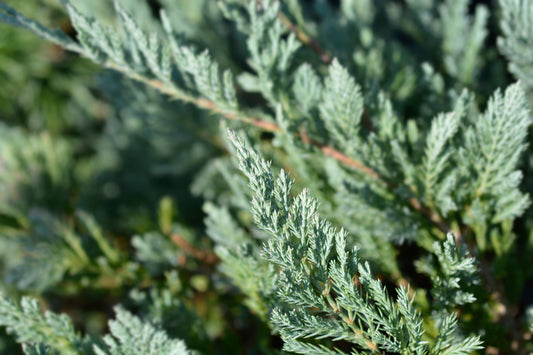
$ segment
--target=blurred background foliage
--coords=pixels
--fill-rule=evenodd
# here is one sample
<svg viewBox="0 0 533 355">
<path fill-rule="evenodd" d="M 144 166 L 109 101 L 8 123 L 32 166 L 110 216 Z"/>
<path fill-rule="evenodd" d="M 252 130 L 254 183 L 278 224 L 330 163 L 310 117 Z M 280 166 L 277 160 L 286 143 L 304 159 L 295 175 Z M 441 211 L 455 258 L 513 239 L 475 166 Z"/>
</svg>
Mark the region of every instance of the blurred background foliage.
<svg viewBox="0 0 533 355">
<path fill-rule="evenodd" d="M 225 152 L 218 138 L 219 121 L 195 107 L 171 100 L 156 91 L 49 43 L 26 31 L 0 24 L 0 247 L 0 290 L 16 299 L 23 294 L 36 296 L 48 309 L 69 314 L 78 330 L 89 335 L 105 333 L 108 319 L 113 317 L 113 307 L 119 303 L 162 326 L 170 336 L 184 339 L 190 347 L 209 353 L 216 349 L 229 353 L 243 350 L 239 340 L 244 334 L 251 342 L 245 346 L 252 351 L 266 347 L 270 337 L 270 330 L 242 304 L 241 296 L 215 273 L 214 255 L 207 255 L 207 264 L 195 252 L 213 248 L 203 229 L 202 191 L 191 192 L 192 180 Z M 236 68 L 245 64 L 233 59 L 240 56 L 231 45 L 237 33 L 210 0 L 163 0 L 159 1 L 125 0 L 120 3 L 148 31 L 162 31 L 157 10 L 164 5 L 176 31 L 189 43 L 200 49 L 207 48 L 224 67 Z M 60 28 L 74 38 L 76 34 L 59 0 L 6 0 L 7 4 L 49 28 Z M 111 0 L 78 1 L 71 1 L 82 10 L 112 25 L 117 17 Z M 0 354 L 20 354 L 22 349 L 2 329 L 0 335 Z"/>
<path fill-rule="evenodd" d="M 85 60 L 66 52 L 59 47 L 41 40 L 30 33 L 2 24 L 0 35 L 0 79 L 2 83 L 2 89 L 0 93 L 0 112 L 3 121 L 10 124 L 23 126 L 34 132 L 48 131 L 54 134 L 68 132 L 84 131 L 105 118 L 101 103 L 95 95 L 95 73 L 98 68 Z M 11 0 L 6 2 L 37 18 L 44 23 L 53 27 L 59 27 L 69 32 L 70 26 L 68 19 L 55 1 L 29 0 L 21 1 Z"/>
<path fill-rule="evenodd" d="M 216 131 L 217 122 L 193 107 L 172 101 L 158 93 L 113 72 L 107 71 L 28 32 L 1 24 L 0 35 L 0 198 L 0 266 L 4 281 L 0 288 L 15 298 L 21 291 L 38 296 L 52 310 L 69 313 L 81 331 L 91 334 L 103 332 L 117 300 L 167 326 L 170 335 L 179 336 L 198 349 L 208 349 L 211 345 L 201 338 L 204 333 L 216 338 L 222 331 L 222 309 L 213 309 L 215 293 L 210 288 L 209 279 L 197 273 L 198 265 L 170 241 L 169 234 L 176 233 L 192 244 L 207 242 L 197 233 L 202 223 L 201 200 L 190 193 L 190 180 L 211 158 L 221 153 L 220 148 L 214 145 L 211 133 Z M 187 33 L 188 38 L 202 46 L 220 48 L 220 58 L 229 56 L 228 44 L 216 40 L 215 32 L 226 26 L 219 13 L 215 19 L 203 11 L 213 12 L 206 1 L 168 1 L 168 9 L 174 15 L 177 31 L 185 21 L 204 21 L 203 30 Z M 58 0 L 7 0 L 7 4 L 48 27 L 61 29 L 71 36 L 76 35 Z M 152 10 L 145 1 L 123 1 L 125 7 L 149 30 L 161 30 Z M 115 20 L 112 2 L 104 1 L 75 1 L 77 6 L 111 23 Z M 16 354 L 22 351 L 1 331 L 0 354 Z M 166 261 L 176 266 L 179 259 L 180 273 L 164 273 L 159 265 Z M 189 320 L 187 329 L 175 328 L 176 315 Z M 244 318 L 250 316 L 242 306 L 226 301 L 227 307 L 239 307 Z M 197 329 L 199 316 L 208 320 L 206 330 Z M 138 248 L 135 263 L 128 257 L 134 244 Z M 188 228 L 180 228 L 180 221 L 187 221 Z M 190 300 L 187 305 L 178 299 Z"/>
</svg>

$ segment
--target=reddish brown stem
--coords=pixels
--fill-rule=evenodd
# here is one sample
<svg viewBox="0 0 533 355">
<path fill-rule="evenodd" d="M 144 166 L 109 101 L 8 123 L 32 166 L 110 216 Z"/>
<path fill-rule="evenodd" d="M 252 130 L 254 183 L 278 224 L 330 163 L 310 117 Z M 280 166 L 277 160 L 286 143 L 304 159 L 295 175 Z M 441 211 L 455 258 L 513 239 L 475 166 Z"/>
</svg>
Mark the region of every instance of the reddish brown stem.
<svg viewBox="0 0 533 355">
<path fill-rule="evenodd" d="M 330 54 L 322 48 L 318 41 L 301 30 L 288 19 L 286 15 L 279 11 L 278 16 L 280 20 L 291 32 L 295 34 L 299 41 L 310 47 L 319 57 L 324 64 L 331 64 L 332 58 Z"/>
<path fill-rule="evenodd" d="M 219 260 L 218 256 L 212 252 L 199 249 L 189 243 L 184 237 L 177 233 L 173 233 L 170 237 L 173 242 L 186 253 L 190 255 L 196 259 L 205 263 L 209 265 L 218 264 Z"/>
<path fill-rule="evenodd" d="M 281 132 L 281 128 L 274 123 L 266 121 L 261 120 L 257 118 L 251 117 L 245 117 L 237 114 L 233 112 L 229 112 L 221 109 L 217 107 L 215 103 L 209 100 L 203 98 L 200 98 L 194 101 L 194 103 L 197 107 L 203 108 L 219 114 L 223 116 L 228 119 L 235 120 L 251 124 L 266 131 L 273 132 Z"/>
<path fill-rule="evenodd" d="M 164 93 L 191 103 L 199 107 L 221 115 L 227 119 L 235 120 L 247 123 L 269 132 L 281 132 L 281 128 L 273 122 L 265 121 L 255 117 L 249 117 L 220 108 L 213 102 L 204 98 L 183 98 L 177 90 L 168 87 L 163 83 L 157 80 L 145 80 L 136 78 L 142 81 Z M 392 191 L 396 186 L 385 181 L 376 171 L 359 161 L 353 159 L 329 145 L 313 140 L 302 130 L 297 136 L 305 143 L 317 148 L 324 154 L 332 157 L 338 161 L 374 179 Z M 502 286 L 494 280 L 487 265 L 480 259 L 480 272 L 486 286 L 492 294 L 493 300 L 501 305 L 504 309 L 499 322 L 511 327 L 514 341 L 519 344 L 519 331 L 520 327 L 514 319 L 509 304 L 503 292 Z M 412 197 L 407 202 L 411 209 L 423 216 L 433 225 L 444 233 L 450 232 L 451 228 L 438 213 L 422 203 L 418 198 Z M 173 235 L 172 240 L 186 252 L 196 258 L 209 264 L 213 264 L 219 261 L 216 255 L 195 248 L 180 236 Z M 458 238 L 462 237 L 462 231 L 453 231 Z M 465 230 L 464 226 L 460 229 Z"/>
</svg>

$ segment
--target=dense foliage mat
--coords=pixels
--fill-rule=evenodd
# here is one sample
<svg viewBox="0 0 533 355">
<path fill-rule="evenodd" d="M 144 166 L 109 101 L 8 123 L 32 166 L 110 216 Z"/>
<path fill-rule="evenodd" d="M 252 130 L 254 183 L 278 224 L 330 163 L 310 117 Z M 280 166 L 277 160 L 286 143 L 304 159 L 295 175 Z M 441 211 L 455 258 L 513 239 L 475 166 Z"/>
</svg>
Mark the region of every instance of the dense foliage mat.
<svg viewBox="0 0 533 355">
<path fill-rule="evenodd" d="M 196 354 L 200 353 L 405 354 L 526 354 L 533 351 L 533 211 L 529 193 L 533 187 L 533 155 L 530 132 L 533 82 L 533 0 L 470 1 L 466 0 L 337 0 L 193 0 L 48 0 L 0 1 L 0 134 L 0 352 L 7 354 Z"/>
</svg>

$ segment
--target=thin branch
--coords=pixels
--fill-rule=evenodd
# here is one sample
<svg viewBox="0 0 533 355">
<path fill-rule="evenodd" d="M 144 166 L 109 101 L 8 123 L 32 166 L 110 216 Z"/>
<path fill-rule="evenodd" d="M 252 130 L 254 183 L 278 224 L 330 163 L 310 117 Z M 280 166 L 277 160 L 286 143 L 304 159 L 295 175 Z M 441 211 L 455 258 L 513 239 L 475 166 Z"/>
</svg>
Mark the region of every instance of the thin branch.
<svg viewBox="0 0 533 355">
<path fill-rule="evenodd" d="M 395 189 L 394 185 L 384 182 L 379 175 L 374 170 L 360 162 L 352 159 L 329 145 L 325 145 L 309 138 L 303 130 L 300 134 L 302 141 L 320 149 L 324 154 L 332 157 L 340 162 L 353 168 L 375 179 L 385 185 L 391 190 Z M 301 30 L 289 20 L 287 16 L 280 11 L 277 16 L 283 24 L 292 32 L 294 33 L 301 42 L 309 46 L 320 58 L 326 64 L 330 64 L 332 60 L 331 55 L 324 50 L 320 45 L 317 40 L 311 37 Z M 451 231 L 451 226 L 445 222 L 439 214 L 423 204 L 416 197 L 412 197 L 408 202 L 412 209 L 422 215 L 441 231 L 446 234 Z M 279 132 L 279 126 L 271 132 Z M 460 231 L 454 231 L 455 235 L 460 235 Z M 368 129 L 373 130 L 371 125 Z M 371 124 L 369 120 L 365 120 L 367 121 Z"/>
<path fill-rule="evenodd" d="M 322 48 L 318 41 L 312 37 L 308 35 L 300 29 L 289 20 L 288 17 L 281 12 L 279 12 L 278 17 L 283 24 L 292 32 L 293 32 L 300 41 L 311 48 L 319 57 L 325 64 L 331 64 L 332 58 L 330 54 Z"/>
<path fill-rule="evenodd" d="M 291 22 L 287 16 L 280 11 L 278 14 L 278 17 L 282 24 L 287 27 L 290 31 L 294 33 L 299 40 L 304 44 L 310 47 L 319 57 L 324 63 L 329 65 L 331 63 L 332 59 L 331 55 L 323 49 L 317 40 L 307 34 Z M 256 4 L 258 11 L 262 6 L 262 0 L 256 0 Z"/>
<path fill-rule="evenodd" d="M 210 251 L 199 249 L 194 246 L 187 241 L 184 237 L 177 233 L 173 233 L 170 237 L 173 243 L 183 250 L 186 253 L 190 255 L 196 259 L 209 265 L 217 264 L 220 261 L 217 255 Z"/>
<path fill-rule="evenodd" d="M 218 114 L 227 119 L 239 121 L 255 126 L 263 130 L 274 133 L 281 132 L 281 128 L 273 122 L 265 121 L 255 117 L 249 117 L 237 112 L 231 112 L 218 107 L 213 101 L 203 98 L 196 98 L 189 96 L 175 88 L 171 87 L 160 81 L 137 76 L 133 78 L 146 84 L 172 97 Z M 350 167 L 372 178 L 392 191 L 397 187 L 393 184 L 386 182 L 376 171 L 359 161 L 353 159 L 329 145 L 313 140 L 303 131 L 296 135 L 305 143 L 317 148 L 325 154 Z M 517 327 L 510 310 L 509 303 L 504 295 L 502 287 L 495 280 L 484 262 L 480 260 L 480 272 L 495 301 L 502 305 L 505 309 L 500 321 L 507 325 L 515 324 L 512 328 L 513 339 L 517 338 L 516 331 Z M 438 213 L 422 203 L 418 198 L 412 197 L 407 202 L 411 209 L 423 216 L 433 225 L 445 234 L 452 231 L 451 227 Z M 208 254 L 204 251 L 196 249 L 185 240 L 177 235 L 173 235 L 172 240 L 186 252 L 196 258 L 210 264 L 218 262 L 218 257 L 214 254 Z M 107 63 L 107 67 L 123 72 L 120 67 Z M 454 231 L 457 237 L 462 238 L 464 227 L 463 225 L 460 231 Z M 131 73 L 125 73 L 131 77 Z"/>
<path fill-rule="evenodd" d="M 304 129 L 301 129 L 299 133 L 300 140 L 305 143 L 313 146 L 319 149 L 326 155 L 330 156 L 348 166 L 352 167 L 366 175 L 371 177 L 384 184 L 381 180 L 380 176 L 372 169 L 366 166 L 362 163 L 353 159 L 352 159 L 339 151 L 328 145 L 325 145 L 309 137 Z"/>
<path fill-rule="evenodd" d="M 441 231 L 445 233 L 453 232 L 456 236 L 461 236 L 460 232 L 452 229 L 450 225 L 444 221 L 438 213 L 422 203 L 420 200 L 413 196 L 409 201 L 409 205 L 413 208 L 412 209 L 418 212 L 422 215 Z"/>
<path fill-rule="evenodd" d="M 199 98 L 193 102 L 197 107 L 203 108 L 209 110 L 213 112 L 221 115 L 228 119 L 233 120 L 240 121 L 249 124 L 253 125 L 266 131 L 273 132 L 280 132 L 281 130 L 279 126 L 274 123 L 266 121 L 261 120 L 257 118 L 244 116 L 236 112 L 230 112 L 221 109 L 217 107 L 215 103 L 209 100 L 203 98 Z"/>
<path fill-rule="evenodd" d="M 203 108 L 220 115 L 227 119 L 239 121 L 255 126 L 266 131 L 276 133 L 281 132 L 281 128 L 275 123 L 262 120 L 258 118 L 245 116 L 237 112 L 231 112 L 218 107 L 213 101 L 203 98 L 195 98 L 185 95 L 174 88 L 170 87 L 162 82 L 157 80 L 148 80 L 138 76 L 136 79 L 145 83 L 170 96 L 193 104 L 198 107 Z M 297 136 L 305 143 L 317 148 L 326 155 L 331 157 L 347 166 L 351 167 L 385 186 L 391 190 L 394 190 L 395 186 L 383 180 L 381 176 L 374 170 L 361 162 L 353 159 L 331 146 L 312 139 L 302 130 Z M 418 198 L 412 197 L 408 202 L 411 208 L 422 215 L 443 233 L 447 233 L 451 231 L 451 227 L 439 216 L 437 212 L 424 205 Z M 110 66 L 114 69 L 120 71 L 120 68 Z M 453 231 L 459 235 L 461 234 L 457 231 Z"/>
</svg>

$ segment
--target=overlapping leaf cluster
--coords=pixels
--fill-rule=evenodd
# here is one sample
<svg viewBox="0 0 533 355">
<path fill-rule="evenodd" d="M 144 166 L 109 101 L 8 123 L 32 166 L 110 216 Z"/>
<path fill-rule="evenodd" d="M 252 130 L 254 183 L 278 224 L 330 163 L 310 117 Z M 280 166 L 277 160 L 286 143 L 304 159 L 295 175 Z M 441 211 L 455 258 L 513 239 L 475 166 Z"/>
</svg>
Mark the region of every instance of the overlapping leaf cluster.
<svg viewBox="0 0 533 355">
<path fill-rule="evenodd" d="M 4 294 L 23 298 L 19 306 L 3 294 L 0 298 L 0 324 L 20 343 L 27 354 L 189 354 L 191 349 L 209 353 L 220 347 L 224 351 L 273 352 L 270 332 L 281 337 L 284 352 L 309 353 L 467 354 L 488 347 L 517 352 L 527 350 L 529 312 L 515 313 L 515 309 L 530 309 L 526 289 L 533 272 L 527 267 L 533 254 L 528 188 L 531 184 L 528 139 L 531 117 L 530 104 L 533 3 L 529 0 L 501 0 L 498 8 L 467 1 L 369 1 L 225 0 L 217 2 L 118 0 L 113 2 L 61 0 L 71 25 L 54 31 L 0 2 L 0 21 L 31 31 L 65 51 L 84 57 L 106 69 L 95 79 L 95 90 L 77 97 L 93 105 L 104 100 L 95 122 L 85 125 L 64 121 L 60 129 L 9 118 L 0 127 L 0 250 Z M 511 83 L 503 71 L 507 65 L 491 45 L 496 22 L 502 21 L 498 45 L 519 83 Z M 73 321 L 50 311 L 41 314 L 37 301 L 22 296 L 29 293 L 37 294 L 48 308 L 73 314 Z M 109 310 L 118 304 L 116 320 L 107 321 Z M 81 337 L 74 326 L 94 335 Z M 72 311 L 89 305 L 98 311 Z M 111 335 L 101 337 L 108 323 Z M 272 167 L 281 171 L 275 178 Z"/>
</svg>

